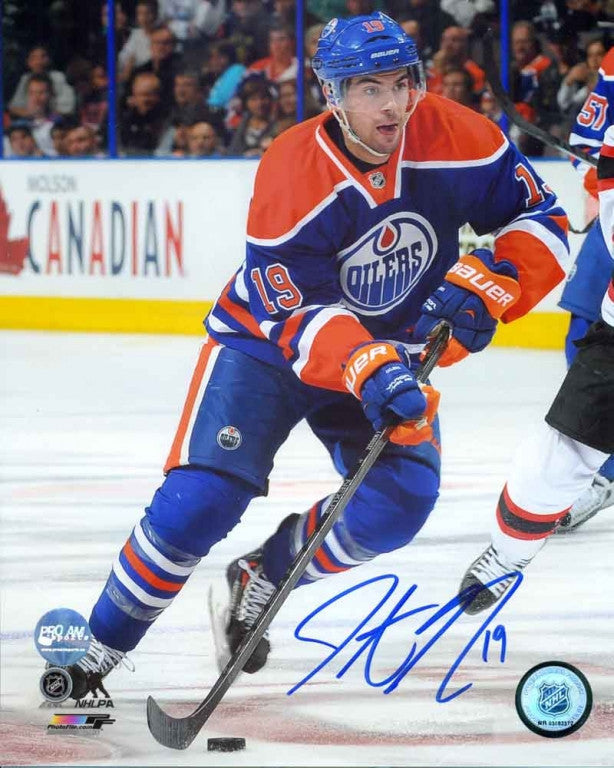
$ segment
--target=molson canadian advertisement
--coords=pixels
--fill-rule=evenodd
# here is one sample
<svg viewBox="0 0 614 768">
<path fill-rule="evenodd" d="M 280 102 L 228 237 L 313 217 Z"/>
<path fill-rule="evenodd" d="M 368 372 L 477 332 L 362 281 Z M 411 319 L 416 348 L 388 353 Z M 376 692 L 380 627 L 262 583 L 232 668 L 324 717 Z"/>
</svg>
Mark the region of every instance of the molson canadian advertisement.
<svg viewBox="0 0 614 768">
<path fill-rule="evenodd" d="M 52 162 L 4 162 L 0 167 L 0 242 L 6 244 L 0 251 L 0 327 L 81 330 L 157 332 L 199 334 L 203 317 L 234 270 L 239 267 L 243 259 L 246 216 L 257 163 L 246 159 L 202 162 L 176 161 L 107 161 L 93 160 L 56 164 Z M 497 335 L 498 342 L 543 347 L 560 346 L 565 318 L 556 305 L 556 291 L 538 307 L 539 323 L 531 316 L 508 327 L 502 326 Z M 577 229 L 585 223 L 585 206 L 581 186 L 570 165 L 563 161 L 537 163 L 538 171 L 560 197 Z M 459 233 L 459 247 L 462 253 L 491 242 L 490 236 L 478 238 L 467 226 Z M 570 236 L 572 256 L 578 251 L 581 236 Z"/>
</svg>

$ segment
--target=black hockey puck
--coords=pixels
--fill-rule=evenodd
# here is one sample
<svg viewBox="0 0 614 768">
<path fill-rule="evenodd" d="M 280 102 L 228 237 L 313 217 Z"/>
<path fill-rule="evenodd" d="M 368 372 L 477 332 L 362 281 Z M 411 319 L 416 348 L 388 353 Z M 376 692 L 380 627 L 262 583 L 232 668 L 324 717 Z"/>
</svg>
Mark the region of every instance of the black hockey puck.
<svg viewBox="0 0 614 768">
<path fill-rule="evenodd" d="M 216 751 L 225 752 L 238 751 L 246 748 L 246 742 L 245 738 L 209 738 L 207 742 L 207 747 L 208 751 Z"/>
</svg>

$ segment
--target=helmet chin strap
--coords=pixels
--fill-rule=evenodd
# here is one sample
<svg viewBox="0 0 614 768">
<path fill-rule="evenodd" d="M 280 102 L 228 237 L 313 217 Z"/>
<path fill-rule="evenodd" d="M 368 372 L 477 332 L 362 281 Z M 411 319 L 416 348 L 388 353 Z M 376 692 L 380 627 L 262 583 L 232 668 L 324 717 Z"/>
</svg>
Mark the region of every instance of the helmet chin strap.
<svg viewBox="0 0 614 768">
<path fill-rule="evenodd" d="M 328 106 L 344 131 L 347 135 L 349 139 L 373 155 L 379 158 L 385 159 L 389 157 L 391 153 L 381 153 L 368 145 L 360 139 L 350 125 L 345 110 L 340 107 L 334 107 L 329 102 Z M 413 111 L 413 108 L 410 112 L 406 112 L 401 130 L 404 130 L 408 120 Z"/>
</svg>

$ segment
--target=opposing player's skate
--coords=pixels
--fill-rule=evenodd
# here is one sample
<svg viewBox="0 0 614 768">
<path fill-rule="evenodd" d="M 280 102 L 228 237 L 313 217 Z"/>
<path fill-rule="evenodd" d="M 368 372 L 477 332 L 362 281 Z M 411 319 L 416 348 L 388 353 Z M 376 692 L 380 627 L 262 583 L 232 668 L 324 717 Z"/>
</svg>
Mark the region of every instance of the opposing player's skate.
<svg viewBox="0 0 614 768">
<path fill-rule="evenodd" d="M 227 569 L 227 579 L 230 590 L 229 620 L 226 629 L 226 638 L 230 654 L 234 652 L 255 622 L 270 597 L 275 590 L 275 586 L 267 579 L 262 567 L 262 550 L 257 550 L 230 563 Z M 249 673 L 257 672 L 265 665 L 270 649 L 270 645 L 267 632 L 260 641 L 252 655 L 243 667 L 243 671 Z"/>
<path fill-rule="evenodd" d="M 494 605 L 514 582 L 516 578 L 514 572 L 520 571 L 529 563 L 530 559 L 513 562 L 508 562 L 491 544 L 472 564 L 463 577 L 459 590 L 459 594 L 472 588 L 472 590 L 463 601 L 465 613 L 476 614 Z M 489 587 L 484 586 L 498 579 L 502 579 Z M 501 578 L 509 574 L 509 578 Z"/>
<path fill-rule="evenodd" d="M 573 505 L 570 510 L 561 521 L 555 532 L 559 534 L 569 533 L 585 523 L 600 511 L 614 504 L 614 480 L 609 480 L 598 473 L 593 480 L 592 484 Z"/>
<path fill-rule="evenodd" d="M 77 662 L 65 668 L 72 680 L 72 690 L 69 696 L 76 700 L 83 699 L 89 692 L 97 699 L 99 690 L 105 697 L 110 698 L 102 682 L 105 677 L 114 669 L 122 663 L 133 669 L 124 652 L 113 649 L 103 644 L 93 637 L 90 646 L 86 655 Z"/>
</svg>

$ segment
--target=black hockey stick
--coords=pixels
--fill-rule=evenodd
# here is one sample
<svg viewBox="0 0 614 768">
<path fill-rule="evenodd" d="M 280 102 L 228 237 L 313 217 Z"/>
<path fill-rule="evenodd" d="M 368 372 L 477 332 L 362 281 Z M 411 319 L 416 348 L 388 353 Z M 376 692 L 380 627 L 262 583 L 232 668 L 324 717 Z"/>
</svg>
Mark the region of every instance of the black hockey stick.
<svg viewBox="0 0 614 768">
<path fill-rule="evenodd" d="M 315 530 L 307 540 L 296 557 L 255 623 L 231 657 L 226 666 L 206 697 L 194 712 L 185 717 L 177 718 L 169 716 L 150 695 L 147 701 L 147 718 L 150 731 L 156 740 L 164 746 L 175 749 L 185 749 L 191 744 L 230 687 L 310 562 L 335 522 L 341 515 L 367 473 L 379 456 L 387 443 L 393 427 L 389 426 L 375 433 L 352 470 L 333 497 Z M 416 377 L 418 381 L 425 382 L 438 361 L 448 342 L 451 329 L 445 321 L 440 326 L 429 344 L 427 353 Z"/>
<path fill-rule="evenodd" d="M 493 47 L 493 32 L 490 28 L 483 37 L 484 65 L 487 80 L 504 113 L 509 119 L 513 123 L 526 133 L 563 154 L 570 155 L 581 161 L 597 167 L 597 159 L 564 141 L 555 137 L 528 121 L 519 114 L 501 82 L 498 67 L 495 59 Z"/>
</svg>

